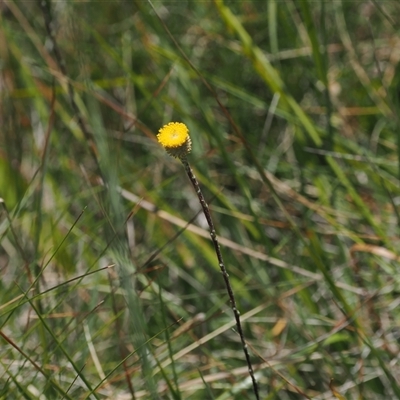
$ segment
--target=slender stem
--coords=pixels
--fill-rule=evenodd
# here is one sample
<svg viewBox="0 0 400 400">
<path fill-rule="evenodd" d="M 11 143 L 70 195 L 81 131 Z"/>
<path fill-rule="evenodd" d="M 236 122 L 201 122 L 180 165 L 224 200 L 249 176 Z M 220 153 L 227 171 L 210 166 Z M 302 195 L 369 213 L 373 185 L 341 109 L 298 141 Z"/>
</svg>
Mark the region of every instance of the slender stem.
<svg viewBox="0 0 400 400">
<path fill-rule="evenodd" d="M 237 307 L 232 287 L 229 280 L 229 276 L 225 267 L 215 229 L 207 202 L 205 200 L 198 182 L 185 156 L 180 158 L 180 159 L 191 182 L 195 190 L 200 202 L 209 227 L 211 239 L 213 243 L 218 260 L 220 269 L 225 282 L 226 287 L 236 322 L 237 328 L 241 341 L 248 367 L 249 372 L 253 385 L 254 392 L 257 400 L 260 400 L 257 382 L 253 370 L 247 345 L 244 336 L 240 319 L 240 313 Z"/>
</svg>

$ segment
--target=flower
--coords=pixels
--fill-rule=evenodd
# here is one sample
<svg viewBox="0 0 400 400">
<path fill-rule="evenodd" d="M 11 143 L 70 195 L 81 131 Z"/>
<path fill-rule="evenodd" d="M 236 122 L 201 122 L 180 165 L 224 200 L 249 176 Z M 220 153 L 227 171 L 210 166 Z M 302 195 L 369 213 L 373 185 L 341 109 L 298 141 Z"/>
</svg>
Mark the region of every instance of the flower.
<svg viewBox="0 0 400 400">
<path fill-rule="evenodd" d="M 178 122 L 170 122 L 162 127 L 159 131 L 157 138 L 159 143 L 164 147 L 168 154 L 174 157 L 179 158 L 185 157 L 189 153 L 191 149 L 191 140 L 189 135 L 187 126 L 185 124 Z"/>
</svg>

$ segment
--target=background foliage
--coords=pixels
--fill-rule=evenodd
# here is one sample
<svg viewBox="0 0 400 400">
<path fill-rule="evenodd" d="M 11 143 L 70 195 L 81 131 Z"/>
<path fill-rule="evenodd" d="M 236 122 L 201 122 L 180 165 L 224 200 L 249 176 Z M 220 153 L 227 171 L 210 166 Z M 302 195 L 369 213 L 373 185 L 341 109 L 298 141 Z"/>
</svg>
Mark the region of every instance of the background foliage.
<svg viewBox="0 0 400 400">
<path fill-rule="evenodd" d="M 45 2 L 8 1 L 0 3 L 0 135 L 0 277 L 0 399 L 141 399 L 250 399 L 254 396 L 222 280 L 198 201 L 180 164 L 168 156 L 154 138 L 160 126 L 170 121 L 182 121 L 189 126 L 193 143 L 191 163 L 209 201 L 236 296 L 263 399 L 400 398 L 399 343 L 399 167 L 399 117 L 400 5 L 393 1 L 177 1 Z"/>
</svg>

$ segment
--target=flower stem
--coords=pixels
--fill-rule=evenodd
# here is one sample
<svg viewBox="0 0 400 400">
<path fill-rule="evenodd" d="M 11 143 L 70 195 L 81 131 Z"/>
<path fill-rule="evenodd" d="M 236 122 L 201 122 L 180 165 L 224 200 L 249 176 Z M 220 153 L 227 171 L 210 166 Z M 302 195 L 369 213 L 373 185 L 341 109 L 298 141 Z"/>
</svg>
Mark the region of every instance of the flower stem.
<svg viewBox="0 0 400 400">
<path fill-rule="evenodd" d="M 205 200 L 198 182 L 186 158 L 187 157 L 179 157 L 191 182 L 195 190 L 201 205 L 209 227 L 210 234 L 218 260 L 220 269 L 225 282 L 225 285 L 229 296 L 231 307 L 233 311 L 236 322 L 237 328 L 241 341 L 248 367 L 249 372 L 252 382 L 255 395 L 257 400 L 260 400 L 257 382 L 254 373 L 251 362 L 247 344 L 246 343 L 240 319 L 240 313 L 237 307 L 232 287 L 229 280 L 229 276 L 225 267 L 215 229 L 211 215 L 207 202 Z"/>
</svg>

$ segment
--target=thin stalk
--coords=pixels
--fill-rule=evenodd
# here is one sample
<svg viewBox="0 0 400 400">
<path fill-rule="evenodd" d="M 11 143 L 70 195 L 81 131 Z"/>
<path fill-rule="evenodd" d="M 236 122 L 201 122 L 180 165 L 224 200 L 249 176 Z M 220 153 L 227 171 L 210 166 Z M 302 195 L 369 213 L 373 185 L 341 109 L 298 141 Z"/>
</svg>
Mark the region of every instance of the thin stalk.
<svg viewBox="0 0 400 400">
<path fill-rule="evenodd" d="M 183 165 L 191 183 L 195 190 L 201 205 L 209 227 L 210 235 L 218 259 L 219 265 L 229 297 L 231 306 L 236 322 L 237 328 L 241 341 L 253 387 L 256 398 L 258 400 L 260 399 L 259 395 L 258 386 L 254 373 L 243 331 L 240 319 L 240 313 L 237 307 L 232 287 L 230 283 L 229 278 L 223 259 L 216 233 L 214 225 L 208 205 L 203 195 L 198 182 L 187 160 L 186 156 L 182 156 L 180 159 Z"/>
</svg>

